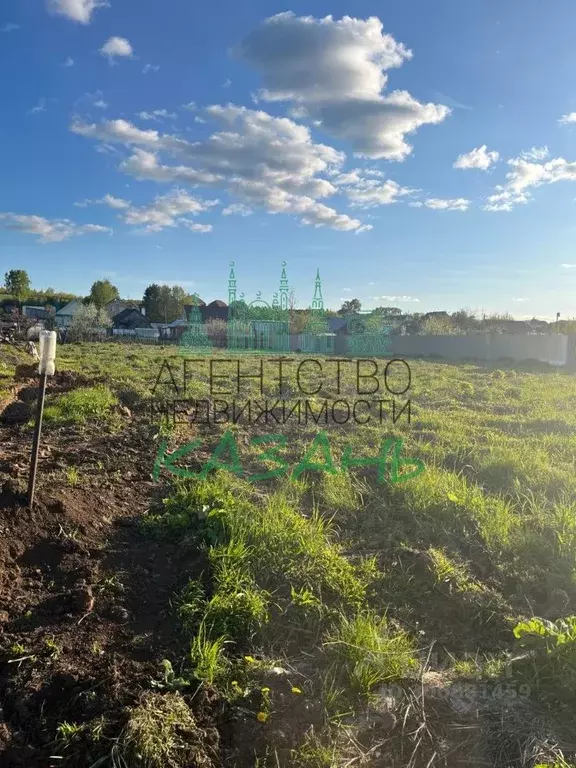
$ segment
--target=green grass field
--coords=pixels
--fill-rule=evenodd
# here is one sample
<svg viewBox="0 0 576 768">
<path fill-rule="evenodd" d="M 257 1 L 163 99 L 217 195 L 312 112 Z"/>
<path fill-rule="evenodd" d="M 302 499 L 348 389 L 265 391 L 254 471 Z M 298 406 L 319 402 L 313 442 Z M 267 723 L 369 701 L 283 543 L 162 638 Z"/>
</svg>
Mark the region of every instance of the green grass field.
<svg viewBox="0 0 576 768">
<path fill-rule="evenodd" d="M 244 720 L 238 765 L 303 767 L 459 765 L 568 766 L 576 749 L 570 723 L 576 694 L 576 610 L 576 377 L 546 368 L 502 368 L 411 360 L 412 382 L 409 393 L 412 417 L 365 424 L 160 424 L 150 431 L 152 456 L 162 441 L 172 450 L 197 439 L 201 445 L 177 465 L 198 473 L 229 428 L 239 449 L 242 472 L 214 471 L 199 479 L 179 478 L 162 468 L 156 481 L 165 494 L 163 507 L 142 516 L 141 529 L 152 540 L 174 542 L 203 563 L 202 572 L 179 593 L 166 597 L 187 652 L 166 662 L 165 688 L 171 692 L 174 721 L 187 716 L 179 693 L 198 683 L 214 688 Z M 56 396 L 47 406 L 47 427 L 107 420 L 115 430 L 114 405 L 121 401 L 146 420 L 146 403 L 164 360 L 180 375 L 183 361 L 174 348 L 78 344 L 58 348 L 58 367 L 80 372 L 97 382 L 93 388 Z M 153 766 L 211 765 L 201 749 L 183 752 L 175 730 L 165 727 L 162 738 L 152 739 L 154 706 L 151 713 L 136 713 L 129 744 Z M 279 452 L 292 469 L 298 465 L 320 430 L 326 431 L 334 472 L 306 470 L 255 482 L 249 478 L 279 465 L 262 459 L 262 446 L 253 444 L 254 436 L 283 433 L 287 443 Z M 425 462 L 424 472 L 394 484 L 371 464 L 341 470 L 343 456 L 374 458 L 387 438 L 402 438 L 402 455 Z M 319 405 L 324 398 L 356 397 L 354 376 L 346 376 L 339 395 L 332 379 L 307 399 Z M 190 366 L 187 397 L 210 398 L 206 367 Z M 275 380 L 269 377 L 260 396 L 257 381 L 246 382 L 239 398 L 275 398 Z M 174 398 L 165 376 L 154 397 Z M 244 358 L 243 367 L 259 365 L 257 358 Z M 314 371 L 302 379 L 313 390 Z M 293 385 L 286 400 L 298 398 Z"/>
</svg>

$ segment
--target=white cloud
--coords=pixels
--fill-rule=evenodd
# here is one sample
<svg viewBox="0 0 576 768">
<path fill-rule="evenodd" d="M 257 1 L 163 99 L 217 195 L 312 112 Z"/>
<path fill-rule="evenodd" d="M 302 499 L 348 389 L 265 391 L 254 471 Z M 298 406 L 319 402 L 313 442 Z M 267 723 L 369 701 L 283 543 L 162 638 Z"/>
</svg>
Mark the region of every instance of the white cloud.
<svg viewBox="0 0 576 768">
<path fill-rule="evenodd" d="M 472 150 L 468 153 L 460 155 L 452 166 L 457 169 L 471 169 L 488 170 L 490 166 L 498 161 L 500 156 L 497 151 L 487 151 L 487 144 Z"/>
<path fill-rule="evenodd" d="M 521 159 L 530 161 L 531 160 L 535 161 L 539 161 L 547 159 L 549 155 L 549 150 L 547 146 L 541 147 L 532 147 L 530 150 L 521 152 L 520 157 Z"/>
<path fill-rule="evenodd" d="M 346 156 L 332 147 L 313 143 L 309 129 L 286 118 L 276 118 L 266 113 L 232 105 L 214 106 L 205 109 L 206 116 L 224 123 L 226 130 L 214 133 L 204 141 L 189 142 L 176 136 L 160 133 L 154 130 L 141 130 L 125 120 L 115 120 L 89 124 L 76 120 L 71 127 L 72 132 L 107 143 L 115 142 L 135 146 L 133 153 L 119 168 L 123 171 L 141 179 L 223 187 L 245 205 L 261 207 L 273 214 L 282 213 L 295 215 L 304 223 L 316 226 L 326 226 L 345 231 L 368 231 L 360 222 L 317 201 L 335 194 L 338 189 L 322 175 L 334 168 L 340 169 Z M 187 163 L 167 166 L 159 159 L 162 152 Z"/>
<path fill-rule="evenodd" d="M 125 120 L 119 119 L 104 122 L 99 125 L 94 123 L 90 124 L 86 124 L 79 120 L 75 120 L 71 127 L 71 131 L 80 135 L 106 142 L 114 142 L 128 144 L 137 144 L 160 148 L 160 138 L 158 132 L 154 130 L 142 130 Z"/>
<path fill-rule="evenodd" d="M 151 71 L 156 72 L 160 69 L 160 65 L 153 65 L 149 63 L 145 65 L 142 71 L 143 74 L 146 74 Z"/>
<path fill-rule="evenodd" d="M 113 64 L 116 57 L 131 57 L 134 52 L 130 43 L 127 39 L 119 37 L 110 37 L 100 50 L 101 55 L 107 57 L 110 63 Z"/>
<path fill-rule="evenodd" d="M 84 24 L 89 24 L 93 13 L 98 8 L 110 5 L 106 0 L 47 0 L 48 10 L 53 13 L 65 16 L 74 21 Z"/>
<path fill-rule="evenodd" d="M 227 216 L 228 215 L 239 215 L 245 217 L 252 215 L 253 211 L 245 205 L 239 203 L 235 203 L 230 205 L 223 209 L 222 214 Z"/>
<path fill-rule="evenodd" d="M 176 119 L 177 115 L 169 112 L 165 109 L 158 109 L 151 112 L 143 111 L 137 114 L 142 120 L 151 121 L 159 121 L 163 119 Z"/>
<path fill-rule="evenodd" d="M 128 208 L 130 206 L 130 202 L 113 196 L 107 193 L 99 202 L 100 202 L 114 209 L 120 210 Z"/>
<path fill-rule="evenodd" d="M 92 224 L 78 225 L 68 219 L 51 220 L 35 215 L 23 215 L 8 212 L 0 214 L 0 228 L 36 235 L 40 243 L 58 242 L 87 233 L 113 233 L 110 228 Z"/>
<path fill-rule="evenodd" d="M 576 264 L 566 263 L 564 263 L 560 265 L 562 268 L 570 270 L 575 269 L 576 271 Z"/>
<path fill-rule="evenodd" d="M 493 212 L 498 211 L 510 211 L 517 205 L 529 202 L 532 198 L 531 189 L 547 184 L 551 184 L 560 181 L 576 181 L 576 162 L 569 162 L 563 158 L 556 158 L 544 163 L 530 162 L 520 157 L 507 161 L 511 169 L 506 176 L 506 184 L 497 186 L 494 193 L 487 200 L 484 210 Z"/>
<path fill-rule="evenodd" d="M 236 53 L 261 72 L 266 87 L 258 94 L 261 99 L 271 101 L 291 101 L 295 104 L 293 115 L 300 118 L 307 116 L 327 132 L 340 139 L 350 141 L 357 155 L 401 161 L 413 150 L 404 138 L 425 123 L 441 123 L 450 114 L 450 109 L 442 105 L 420 103 L 406 91 L 383 92 L 387 84 L 387 70 L 399 67 L 413 54 L 389 34 L 384 34 L 382 22 L 376 16 L 365 20 L 345 17 L 336 22 L 330 15 L 320 20 L 309 16 L 297 18 L 291 11 L 268 18 L 237 47 Z"/>
<path fill-rule="evenodd" d="M 413 190 L 401 187 L 398 183 L 392 180 L 381 181 L 373 178 L 366 178 L 361 175 L 362 171 L 356 169 L 350 172 L 335 177 L 333 181 L 335 185 L 343 188 L 353 208 L 368 208 L 396 203 L 400 197 L 411 194 Z"/>
<path fill-rule="evenodd" d="M 191 231 L 201 233 L 201 234 L 208 233 L 213 231 L 212 225 L 206 224 L 199 224 L 183 218 L 179 220 L 181 224 L 187 228 Z"/>
<path fill-rule="evenodd" d="M 572 112 L 563 116 L 559 119 L 559 123 L 562 124 L 568 124 L 576 122 L 576 112 Z"/>
<path fill-rule="evenodd" d="M 123 199 L 115 197 L 109 194 L 105 194 L 102 198 L 94 200 L 85 200 L 81 202 L 74 203 L 75 206 L 80 207 L 86 207 L 89 205 L 96 205 L 100 204 L 105 205 L 116 210 L 123 210 L 131 207 L 131 203 Z"/>
<path fill-rule="evenodd" d="M 195 111 L 197 108 L 196 102 L 192 101 L 188 103 L 183 105 L 182 104 L 182 108 L 192 111 Z"/>
<path fill-rule="evenodd" d="M 515 302 L 525 302 L 529 300 L 528 298 L 524 297 L 521 297 L 517 298 L 512 298 L 512 301 Z"/>
<path fill-rule="evenodd" d="M 466 211 L 470 205 L 470 201 L 464 198 L 450 199 L 442 199 L 432 198 L 424 201 L 424 206 L 434 210 L 449 210 Z"/>
<path fill-rule="evenodd" d="M 222 85 L 223 88 L 227 88 L 231 86 L 232 82 L 229 78 L 222 84 Z"/>
<path fill-rule="evenodd" d="M 63 66 L 67 68 L 73 67 L 74 65 L 74 59 L 73 59 L 70 57 L 68 57 L 64 63 Z"/>
<path fill-rule="evenodd" d="M 403 295 L 399 296 L 383 295 L 379 296 L 370 297 L 375 301 L 386 301 L 409 302 L 418 302 L 421 300 L 415 297 Z"/>
<path fill-rule="evenodd" d="M 160 164 L 156 154 L 136 148 L 131 156 L 120 165 L 120 170 L 140 180 L 151 180 L 163 183 L 186 183 L 192 185 L 217 185 L 221 180 L 221 176 L 208 172 L 194 169 L 184 165 L 170 166 Z"/>
<path fill-rule="evenodd" d="M 15 23 L 6 23 L 0 27 L 0 33 L 8 33 L 20 29 L 20 25 Z"/>
<path fill-rule="evenodd" d="M 28 114 L 36 114 L 41 113 L 46 111 L 47 105 L 47 101 L 43 96 L 39 101 L 37 105 L 29 110 Z"/>
<path fill-rule="evenodd" d="M 107 109 L 109 105 L 104 99 L 102 91 L 98 90 L 94 93 L 86 92 L 76 100 L 74 106 L 76 107 L 80 105 L 87 105 L 101 109 Z"/>
<path fill-rule="evenodd" d="M 89 232 L 101 233 L 105 233 L 112 234 L 113 230 L 111 228 L 100 225 L 88 224 L 82 226 L 77 229 L 76 234 L 81 234 Z"/>
<path fill-rule="evenodd" d="M 205 124 L 207 121 L 204 119 L 198 116 L 195 116 L 194 118 L 194 122 L 200 124 Z"/>
<path fill-rule="evenodd" d="M 194 231 L 207 232 L 212 229 L 207 229 L 208 225 L 198 225 L 192 226 L 193 222 L 183 217 L 187 214 L 197 215 L 218 204 L 218 200 L 212 201 L 199 200 L 190 196 L 183 190 L 173 189 L 169 194 L 157 196 L 151 204 L 141 207 L 130 207 L 121 215 L 124 222 L 130 225 L 144 228 L 146 233 L 158 232 L 169 227 L 175 227 L 181 224 Z"/>
</svg>

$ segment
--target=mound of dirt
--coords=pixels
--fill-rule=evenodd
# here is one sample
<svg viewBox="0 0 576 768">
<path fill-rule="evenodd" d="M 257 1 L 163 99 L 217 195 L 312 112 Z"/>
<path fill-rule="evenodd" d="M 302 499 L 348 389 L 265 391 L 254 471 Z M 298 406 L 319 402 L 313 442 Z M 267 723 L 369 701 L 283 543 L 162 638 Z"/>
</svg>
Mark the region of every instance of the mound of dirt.
<svg viewBox="0 0 576 768">
<path fill-rule="evenodd" d="M 23 363 L 16 366 L 15 373 L 15 380 L 18 381 L 26 380 L 31 378 L 37 376 L 38 367 L 37 364 L 31 364 Z"/>
<path fill-rule="evenodd" d="M 32 414 L 32 407 L 30 403 L 17 400 L 10 403 L 6 406 L 0 415 L 0 423 L 8 425 L 19 424 L 26 423 L 30 418 Z"/>
</svg>

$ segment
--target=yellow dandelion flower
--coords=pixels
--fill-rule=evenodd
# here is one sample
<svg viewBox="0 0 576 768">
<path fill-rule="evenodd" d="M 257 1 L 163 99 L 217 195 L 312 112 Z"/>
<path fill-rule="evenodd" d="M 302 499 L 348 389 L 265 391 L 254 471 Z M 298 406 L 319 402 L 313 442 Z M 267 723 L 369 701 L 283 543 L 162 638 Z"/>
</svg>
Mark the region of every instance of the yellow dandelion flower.
<svg viewBox="0 0 576 768">
<path fill-rule="evenodd" d="M 244 660 L 249 663 L 255 663 L 255 659 L 253 656 L 247 655 L 245 657 L 244 655 Z"/>
<path fill-rule="evenodd" d="M 262 723 L 266 722 L 268 718 L 268 714 L 265 712 L 261 711 L 257 713 L 257 720 Z"/>
<path fill-rule="evenodd" d="M 295 686 L 294 685 L 291 689 L 291 692 L 296 695 L 298 695 L 302 694 L 302 693 L 301 689 Z"/>
<path fill-rule="evenodd" d="M 270 692 L 270 688 L 268 687 L 264 687 L 261 689 L 262 693 L 268 693 Z"/>
</svg>

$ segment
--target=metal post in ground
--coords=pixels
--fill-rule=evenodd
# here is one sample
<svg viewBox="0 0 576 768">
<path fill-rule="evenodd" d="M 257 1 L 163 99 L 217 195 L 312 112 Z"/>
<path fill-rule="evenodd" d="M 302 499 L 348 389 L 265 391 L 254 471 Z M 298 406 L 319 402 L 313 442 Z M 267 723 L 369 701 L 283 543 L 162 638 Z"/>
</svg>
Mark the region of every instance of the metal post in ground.
<svg viewBox="0 0 576 768">
<path fill-rule="evenodd" d="M 43 413 L 45 396 L 47 375 L 44 373 L 40 375 L 40 381 L 37 405 L 36 417 L 30 466 L 28 486 L 28 506 L 32 508 L 34 501 L 35 487 L 40 443 Z"/>
<path fill-rule="evenodd" d="M 40 376 L 38 399 L 34 434 L 29 474 L 27 499 L 29 507 L 33 507 L 37 470 L 42 424 L 47 376 L 52 376 L 55 372 L 56 340 L 56 331 L 40 331 L 39 345 L 40 349 L 39 353 L 40 361 L 38 367 L 38 372 Z"/>
</svg>

